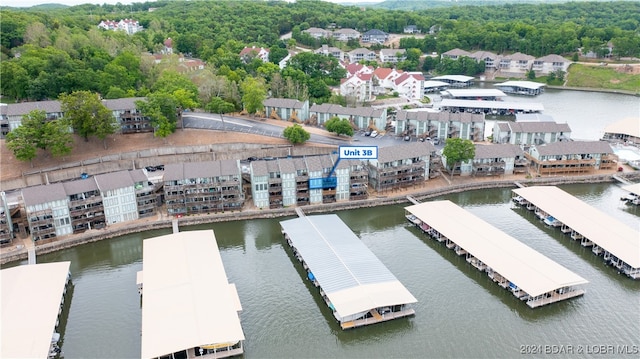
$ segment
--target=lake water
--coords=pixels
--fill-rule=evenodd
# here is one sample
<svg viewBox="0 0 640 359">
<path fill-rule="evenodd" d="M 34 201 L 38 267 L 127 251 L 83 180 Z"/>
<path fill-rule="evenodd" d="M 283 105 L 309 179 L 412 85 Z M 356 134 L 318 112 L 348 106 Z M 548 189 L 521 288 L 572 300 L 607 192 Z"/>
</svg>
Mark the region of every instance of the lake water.
<svg viewBox="0 0 640 359">
<path fill-rule="evenodd" d="M 336 212 L 339 216 L 420 302 L 414 304 L 415 316 L 343 332 L 284 242 L 277 219 L 220 223 L 184 228 L 180 230 L 214 229 L 229 281 L 236 285 L 243 308 L 241 319 L 246 338 L 244 356 L 248 358 L 413 358 L 436 357 L 476 358 L 517 357 L 523 352 L 581 351 L 600 357 L 621 357 L 622 350 L 637 354 L 624 357 L 637 357 L 640 349 L 640 283 L 619 274 L 592 253 L 556 230 L 545 227 L 528 211 L 514 208 L 510 202 L 510 190 L 496 189 L 470 192 L 441 197 L 448 199 L 587 279 L 586 293 L 583 297 L 535 309 L 531 309 L 438 242 L 430 239 L 406 222 L 402 205 Z M 135 358 L 140 356 L 141 304 L 136 285 L 136 274 L 142 267 L 142 241 L 146 238 L 169 233 L 171 230 L 158 230 L 105 240 L 38 257 L 39 262 L 70 260 L 73 286 L 68 293 L 64 317 L 59 328 L 65 358 Z M 576 111 L 560 111 L 552 116 L 558 121 L 569 120 L 575 136 L 579 138 L 633 113 L 638 97 L 549 91 L 541 97 L 521 100 L 544 100 L 546 110 L 572 106 Z M 640 229 L 640 208 L 623 205 L 620 198 L 626 194 L 617 184 L 560 186 L 565 190 L 628 225 Z M 586 105 L 610 108 L 600 116 L 582 109 Z"/>
</svg>

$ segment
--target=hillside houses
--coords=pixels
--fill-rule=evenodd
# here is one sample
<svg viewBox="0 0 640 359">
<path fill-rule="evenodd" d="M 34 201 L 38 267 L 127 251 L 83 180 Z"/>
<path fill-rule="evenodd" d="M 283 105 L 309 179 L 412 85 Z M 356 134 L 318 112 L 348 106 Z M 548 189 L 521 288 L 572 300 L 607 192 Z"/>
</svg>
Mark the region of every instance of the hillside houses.
<svg viewBox="0 0 640 359">
<path fill-rule="evenodd" d="M 118 21 L 108 20 L 104 20 L 99 23 L 98 27 L 105 30 L 116 31 L 123 31 L 130 35 L 143 30 L 143 26 L 139 24 L 138 20 L 128 19 L 123 19 Z"/>
<path fill-rule="evenodd" d="M 261 59 L 264 63 L 269 62 L 269 48 L 257 47 L 253 46 L 251 47 L 246 47 L 242 49 L 239 55 L 244 63 L 249 63 L 253 58 L 257 58 Z"/>
<path fill-rule="evenodd" d="M 538 74 L 543 75 L 560 70 L 567 71 L 571 62 L 561 56 L 553 54 L 538 58 L 518 52 L 511 54 L 498 55 L 487 51 L 477 51 L 472 53 L 456 48 L 441 54 L 441 58 L 446 58 L 456 60 L 461 57 L 467 57 L 475 59 L 477 61 L 484 61 L 486 70 L 500 71 L 505 74 L 520 75 L 524 75 L 527 71 L 532 70 Z"/>
</svg>

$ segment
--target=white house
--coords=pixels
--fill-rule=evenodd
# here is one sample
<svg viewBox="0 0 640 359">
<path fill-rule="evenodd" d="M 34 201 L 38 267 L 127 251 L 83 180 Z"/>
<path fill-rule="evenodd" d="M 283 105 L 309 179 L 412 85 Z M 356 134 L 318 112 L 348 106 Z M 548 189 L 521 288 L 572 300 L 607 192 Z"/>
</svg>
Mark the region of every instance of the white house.
<svg viewBox="0 0 640 359">
<path fill-rule="evenodd" d="M 552 54 L 534 60 L 533 63 L 532 69 L 538 73 L 547 74 L 558 71 L 558 70 L 562 71 L 567 72 L 568 68 L 570 64 L 570 61 L 558 55 Z"/>
<path fill-rule="evenodd" d="M 365 48 L 358 48 L 349 52 L 348 55 L 349 60 L 351 63 L 355 63 L 364 60 L 370 61 L 374 61 L 378 58 L 375 52 Z"/>
<path fill-rule="evenodd" d="M 344 29 L 335 30 L 332 34 L 333 38 L 334 38 L 339 41 L 348 41 L 354 39 L 359 39 L 361 36 L 360 32 L 357 31 L 353 29 L 346 28 Z"/>
<path fill-rule="evenodd" d="M 423 98 L 424 88 L 424 76 L 419 73 L 411 73 L 403 72 L 399 77 L 395 79 L 394 84 L 394 90 L 403 96 L 409 99 L 419 99 Z"/>
<path fill-rule="evenodd" d="M 381 49 L 380 52 L 380 61 L 383 63 L 395 63 L 406 60 L 406 49 Z"/>
<path fill-rule="evenodd" d="M 265 63 L 269 61 L 269 50 L 262 47 L 257 48 L 254 46 L 250 47 L 245 47 L 239 54 L 243 61 L 246 63 L 250 62 L 254 58 L 259 58 Z"/>
<path fill-rule="evenodd" d="M 357 102 L 363 102 L 372 100 L 372 74 L 356 73 L 348 78 L 342 79 L 340 87 L 340 95 L 348 97 L 353 96 Z"/>
</svg>

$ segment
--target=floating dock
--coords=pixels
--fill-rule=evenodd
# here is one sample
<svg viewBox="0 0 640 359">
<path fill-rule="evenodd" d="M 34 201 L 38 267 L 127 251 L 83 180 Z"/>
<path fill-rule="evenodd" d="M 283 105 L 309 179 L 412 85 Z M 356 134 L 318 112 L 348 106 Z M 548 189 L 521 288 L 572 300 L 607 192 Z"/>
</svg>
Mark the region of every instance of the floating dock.
<svg viewBox="0 0 640 359">
<path fill-rule="evenodd" d="M 589 283 L 583 278 L 470 213 L 452 202 L 446 201 L 432 201 L 406 207 L 407 219 L 431 237 L 443 243 L 457 254 L 466 257 L 466 261 L 479 270 L 486 273 L 495 282 L 512 292 L 514 296 L 526 302 L 529 307 L 534 308 L 582 295 L 586 292 L 578 286 Z"/>
<path fill-rule="evenodd" d="M 307 216 L 280 222 L 285 239 L 291 247 L 295 256 L 302 264 L 307 273 L 307 277 L 320 291 L 321 296 L 332 310 L 342 329 L 348 329 L 390 320 L 415 314 L 415 310 L 407 306 L 418 301 L 344 223 L 336 214 L 325 215 Z"/>
<path fill-rule="evenodd" d="M 1 314 L 2 322 L 0 354 L 0 358 L 46 358 L 58 356 L 60 352 L 56 342 L 60 335 L 55 332 L 64 303 L 65 295 L 70 278 L 70 261 L 39 264 L 25 265 L 0 270 L 1 296 Z"/>
<path fill-rule="evenodd" d="M 228 283 L 213 230 L 203 230 L 177 233 L 143 240 L 143 274 L 137 276 L 142 296 L 142 329 L 141 358 L 222 358 L 243 354 L 244 336 L 238 314 L 242 309 L 235 285 Z"/>
<path fill-rule="evenodd" d="M 439 105 L 442 110 L 465 112 L 470 112 L 490 114 L 509 115 L 514 115 L 517 113 L 539 113 L 544 110 L 544 106 L 540 103 L 517 102 L 497 101 L 465 100 L 457 99 L 443 99 Z"/>
<path fill-rule="evenodd" d="M 529 81 L 505 81 L 507 82 L 499 83 L 494 85 L 503 91 L 507 93 L 524 95 L 535 96 L 540 94 L 544 92 L 545 84 Z"/>
<path fill-rule="evenodd" d="M 603 212 L 589 205 L 555 186 L 533 186 L 512 190 L 514 202 L 534 211 L 540 219 L 553 217 L 555 226 L 559 227 L 563 233 L 570 234 L 572 239 L 579 240 L 582 246 L 591 247 L 594 254 L 603 255 L 606 262 L 633 279 L 640 279 L 640 232 L 615 219 Z"/>
</svg>

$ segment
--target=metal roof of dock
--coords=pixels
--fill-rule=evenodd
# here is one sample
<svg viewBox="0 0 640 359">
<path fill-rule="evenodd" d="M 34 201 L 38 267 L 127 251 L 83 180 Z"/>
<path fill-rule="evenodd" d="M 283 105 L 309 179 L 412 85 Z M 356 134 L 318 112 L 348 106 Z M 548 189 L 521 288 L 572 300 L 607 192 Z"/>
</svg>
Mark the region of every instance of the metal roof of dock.
<svg viewBox="0 0 640 359">
<path fill-rule="evenodd" d="M 508 96 L 502 91 L 497 89 L 448 89 L 441 92 L 444 95 L 449 95 L 454 98 L 463 97 L 504 97 Z"/>
<path fill-rule="evenodd" d="M 279 222 L 303 259 L 340 316 L 345 317 L 375 308 L 403 304 L 416 303 L 416 299 L 360 240 L 336 214 L 309 216 Z"/>
<path fill-rule="evenodd" d="M 540 103 L 511 102 L 501 101 L 487 101 L 471 100 L 449 99 L 442 99 L 439 107 L 457 107 L 472 108 L 495 109 L 513 110 L 534 111 L 544 111 L 544 106 Z"/>
<path fill-rule="evenodd" d="M 547 86 L 545 84 L 536 82 L 528 81 L 506 81 L 506 82 L 494 84 L 494 86 L 499 87 L 512 87 L 529 89 L 534 90 Z"/>
<path fill-rule="evenodd" d="M 622 189 L 629 192 L 640 196 L 640 183 L 635 183 L 637 184 L 627 185 L 622 187 Z"/>
<path fill-rule="evenodd" d="M 474 79 L 474 77 L 467 76 L 463 75 L 444 75 L 440 76 L 433 77 L 429 80 L 435 80 L 437 81 L 442 80 L 449 81 L 462 82 L 462 83 L 470 81 Z"/>
<path fill-rule="evenodd" d="M 640 231 L 632 228 L 601 211 L 593 207 L 555 186 L 534 186 L 516 189 L 512 191 L 519 195 L 532 204 L 544 211 L 591 241 L 625 262 L 634 268 L 640 268 Z"/>
<path fill-rule="evenodd" d="M 240 308 L 235 286 L 228 282 L 213 230 L 187 231 L 143 240 L 142 337 L 141 358 L 154 358 L 202 345 L 224 343 L 234 343 L 245 339 L 238 315 Z"/>
<path fill-rule="evenodd" d="M 0 354 L 0 358 L 48 358 L 49 350 L 55 330 L 69 272 L 70 262 L 60 262 L 24 265 L 0 270 L 1 296 L 1 314 L 2 322 Z"/>
<path fill-rule="evenodd" d="M 560 288 L 587 283 L 585 279 L 481 219 L 450 201 L 432 201 L 406 207 L 405 209 L 468 252 L 530 295 L 534 297 Z"/>
</svg>

